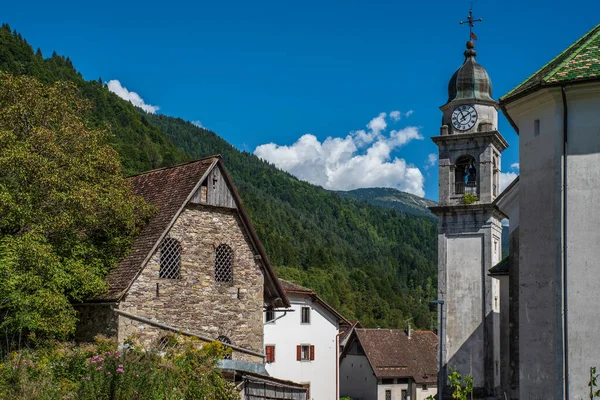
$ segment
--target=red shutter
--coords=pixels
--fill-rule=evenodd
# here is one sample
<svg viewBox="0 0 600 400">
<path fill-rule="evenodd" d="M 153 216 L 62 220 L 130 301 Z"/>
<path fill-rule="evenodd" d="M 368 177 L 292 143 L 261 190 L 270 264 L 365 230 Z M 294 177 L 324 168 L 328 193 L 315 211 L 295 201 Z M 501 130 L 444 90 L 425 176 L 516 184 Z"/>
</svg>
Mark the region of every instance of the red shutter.
<svg viewBox="0 0 600 400">
<path fill-rule="evenodd" d="M 315 356 L 315 350 L 314 345 L 311 345 L 310 348 L 310 359 L 311 361 L 314 360 Z"/>
<path fill-rule="evenodd" d="M 300 361 L 301 361 L 302 354 L 302 350 L 300 345 L 298 345 L 297 348 L 297 360 Z"/>
<path fill-rule="evenodd" d="M 275 346 L 271 345 L 267 346 L 266 347 L 266 362 L 269 363 L 274 362 L 275 360 Z"/>
</svg>

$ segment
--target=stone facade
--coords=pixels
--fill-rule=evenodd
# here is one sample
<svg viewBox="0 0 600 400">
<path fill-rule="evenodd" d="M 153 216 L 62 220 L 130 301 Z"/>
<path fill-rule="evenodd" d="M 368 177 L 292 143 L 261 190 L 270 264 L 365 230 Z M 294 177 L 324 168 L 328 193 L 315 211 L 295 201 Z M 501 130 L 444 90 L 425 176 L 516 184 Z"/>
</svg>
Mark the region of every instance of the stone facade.
<svg viewBox="0 0 600 400">
<path fill-rule="evenodd" d="M 76 304 L 74 305 L 79 321 L 76 327 L 75 338 L 78 341 L 93 341 L 94 337 L 98 335 L 103 335 L 109 337 L 113 337 L 117 335 L 118 329 L 118 318 L 114 311 L 115 304 L 92 304 Z"/>
<path fill-rule="evenodd" d="M 178 240 L 181 245 L 181 270 L 179 279 L 159 278 L 160 255 L 157 251 L 134 282 L 118 306 L 120 310 L 212 338 L 227 336 L 233 345 L 263 353 L 263 273 L 257 261 L 249 238 L 238 215 L 237 210 L 190 204 L 184 209 L 167 236 Z M 150 343 L 164 336 L 166 332 L 119 315 L 118 338 L 120 342 L 133 335 L 138 336 L 144 341 Z M 228 244 L 233 251 L 233 283 L 216 282 L 214 278 L 214 266 L 215 248 L 221 244 Z M 234 351 L 231 358 L 245 361 L 262 362 L 260 357 Z"/>
</svg>

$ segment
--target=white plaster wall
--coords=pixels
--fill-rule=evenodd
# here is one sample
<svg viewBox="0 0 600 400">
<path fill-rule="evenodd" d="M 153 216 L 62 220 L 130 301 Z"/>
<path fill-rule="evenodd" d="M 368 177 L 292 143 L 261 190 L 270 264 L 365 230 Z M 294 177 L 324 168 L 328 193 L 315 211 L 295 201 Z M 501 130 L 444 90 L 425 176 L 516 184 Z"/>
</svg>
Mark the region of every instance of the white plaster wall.
<svg viewBox="0 0 600 400">
<path fill-rule="evenodd" d="M 436 384 L 427 384 L 427 390 L 422 390 L 422 385 L 418 384 L 415 384 L 416 388 L 416 392 L 414 400 L 424 400 L 428 397 L 431 396 L 435 396 L 437 393 L 437 388 Z"/>
<path fill-rule="evenodd" d="M 294 311 L 273 323 L 269 323 L 264 326 L 264 345 L 275 345 L 275 362 L 266 364 L 266 369 L 271 376 L 300 383 L 310 383 L 311 400 L 327 400 L 336 398 L 336 368 L 338 361 L 336 349 L 336 336 L 339 331 L 337 319 L 319 304 L 312 301 L 311 296 L 295 294 L 287 294 Z M 315 345 L 315 361 L 297 361 L 297 346 L 303 344 Z M 301 309 L 304 305 L 311 307 L 310 324 L 301 324 Z M 275 318 L 283 314 L 275 313 Z"/>
<path fill-rule="evenodd" d="M 567 204 L 567 240 L 568 254 L 567 267 L 568 301 L 569 384 L 571 398 L 587 398 L 589 374 L 589 367 L 600 366 L 600 322 L 600 276 L 598 268 L 600 257 L 600 214 L 597 209 L 600 204 L 600 84 L 586 86 L 574 86 L 567 88 L 567 96 L 569 123 L 567 170 L 568 197 Z"/>
<path fill-rule="evenodd" d="M 399 384 L 377 384 L 377 400 L 386 400 L 385 394 L 386 390 L 391 390 L 392 400 L 402 400 L 402 390 L 406 390 L 408 395 L 408 400 L 413 400 L 411 394 L 410 388 L 408 383 L 401 383 L 403 384 L 397 383 Z"/>
<path fill-rule="evenodd" d="M 340 360 L 340 397 L 348 396 L 358 400 L 377 400 L 377 379 L 365 355 L 356 355 L 348 354 Z"/>
<path fill-rule="evenodd" d="M 562 108 L 559 88 L 531 95 L 509 107 L 509 113 L 519 128 L 520 176 L 519 189 L 519 235 L 520 241 L 519 264 L 519 365 L 520 399 L 562 399 L 562 361 L 560 356 L 562 352 L 561 319 L 561 243 L 560 236 L 561 176 L 561 154 Z M 535 119 L 540 119 L 540 132 L 538 136 L 534 135 Z"/>
<path fill-rule="evenodd" d="M 483 255 L 483 234 L 453 236 L 447 238 L 447 288 L 446 301 L 447 313 L 446 346 L 445 350 L 448 366 L 456 369 L 463 375 L 473 371 L 475 387 L 484 387 L 484 367 L 483 363 L 484 353 L 482 315 L 483 295 L 482 281 Z"/>
</svg>

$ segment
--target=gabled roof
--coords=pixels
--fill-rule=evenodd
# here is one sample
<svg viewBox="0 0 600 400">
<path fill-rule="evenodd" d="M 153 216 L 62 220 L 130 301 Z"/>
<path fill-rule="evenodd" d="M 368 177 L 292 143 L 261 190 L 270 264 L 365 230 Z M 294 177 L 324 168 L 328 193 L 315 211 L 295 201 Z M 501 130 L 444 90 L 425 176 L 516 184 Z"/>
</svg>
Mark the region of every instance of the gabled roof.
<svg viewBox="0 0 600 400">
<path fill-rule="evenodd" d="M 351 334 L 359 341 L 372 368 L 378 378 L 411 378 L 417 383 L 437 383 L 437 355 L 438 337 L 431 331 L 412 331 L 410 339 L 404 330 L 394 329 L 357 329 Z M 351 346 L 346 345 L 342 354 L 342 358 Z"/>
<path fill-rule="evenodd" d="M 290 281 L 279 279 L 281 286 L 286 293 L 291 293 L 302 294 L 310 296 L 314 301 L 318 303 L 332 314 L 337 318 L 339 324 L 344 327 L 347 327 L 351 325 L 350 321 L 348 320 L 336 310 L 317 295 L 313 290 L 299 285 Z"/>
<path fill-rule="evenodd" d="M 186 163 L 150 171 L 129 178 L 134 193 L 141 196 L 150 204 L 156 207 L 157 212 L 150 220 L 134 241 L 129 255 L 118 264 L 107 276 L 108 292 L 98 297 L 92 301 L 119 301 L 142 270 L 155 251 L 158 245 L 208 174 L 215 167 L 219 167 L 235 200 L 238 212 L 244 226 L 256 251 L 260 256 L 265 278 L 265 289 L 269 291 L 272 297 L 280 297 L 285 307 L 290 305 L 272 267 L 269 262 L 265 250 L 256 233 L 235 186 L 223 163 L 221 156 L 217 155 Z"/>
<path fill-rule="evenodd" d="M 596 80 L 600 80 L 600 24 L 599 24 L 540 69 L 515 88 L 500 99 L 501 104 L 505 104 L 516 99 L 545 86 L 555 86 L 567 83 L 583 82 Z"/>
</svg>

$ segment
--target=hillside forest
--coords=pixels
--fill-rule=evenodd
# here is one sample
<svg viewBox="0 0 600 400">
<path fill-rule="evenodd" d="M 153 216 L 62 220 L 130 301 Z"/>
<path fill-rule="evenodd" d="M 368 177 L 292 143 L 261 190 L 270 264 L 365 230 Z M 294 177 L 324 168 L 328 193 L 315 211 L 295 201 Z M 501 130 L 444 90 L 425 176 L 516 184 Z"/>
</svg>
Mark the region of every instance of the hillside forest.
<svg viewBox="0 0 600 400">
<path fill-rule="evenodd" d="M 22 36 L 5 24 L 0 29 L 0 71 L 15 75 L 32 76 L 46 86 L 64 80 L 75 86 L 83 98 L 92 105 L 85 111 L 92 126 L 109 130 L 108 143 L 117 153 L 125 176 L 215 154 L 221 154 L 279 276 L 311 288 L 349 319 L 358 320 L 366 327 L 403 328 L 409 320 L 418 327 L 428 329 L 432 326 L 434 315 L 429 311 L 428 302 L 436 296 L 437 242 L 437 222 L 426 210 L 425 206 L 408 199 L 410 206 L 389 207 L 384 201 L 378 205 L 371 203 L 367 192 L 360 197 L 335 193 L 302 181 L 249 153 L 238 150 L 215 133 L 178 118 L 147 113 L 109 91 L 101 79 L 87 81 L 76 69 L 69 58 L 55 53 L 45 58 L 40 49 L 34 50 Z"/>
</svg>

